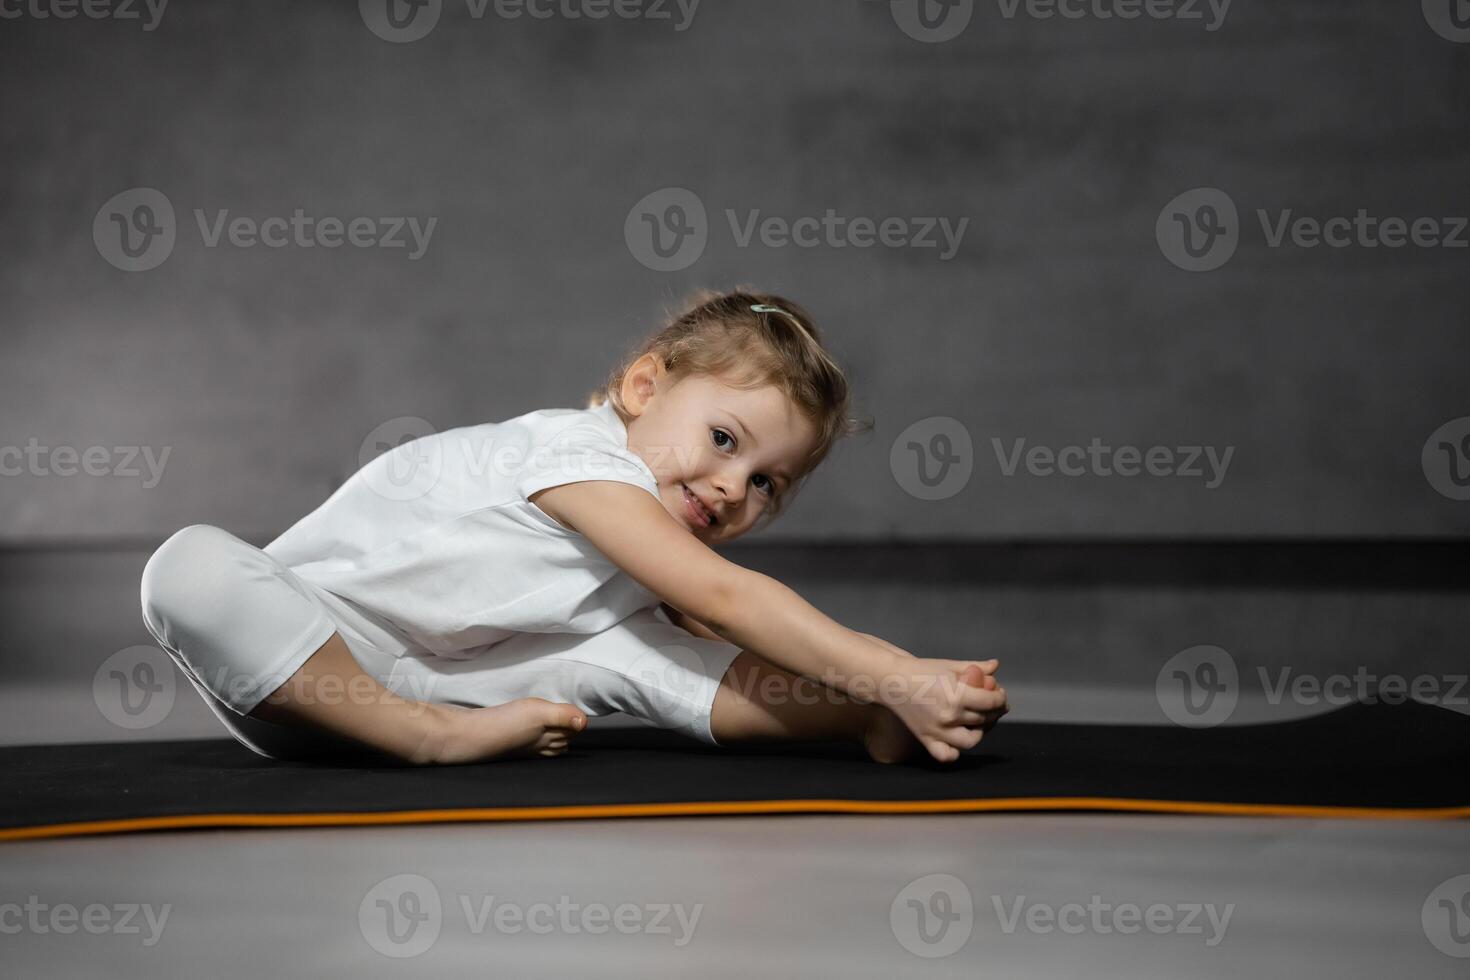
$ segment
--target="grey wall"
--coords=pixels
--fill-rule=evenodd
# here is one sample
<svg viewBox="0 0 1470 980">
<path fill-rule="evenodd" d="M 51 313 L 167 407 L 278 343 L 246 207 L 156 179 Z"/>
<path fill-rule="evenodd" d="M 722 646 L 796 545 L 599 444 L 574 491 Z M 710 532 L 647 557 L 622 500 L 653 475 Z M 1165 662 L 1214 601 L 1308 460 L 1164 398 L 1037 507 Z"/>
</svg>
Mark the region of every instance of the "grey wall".
<svg viewBox="0 0 1470 980">
<path fill-rule="evenodd" d="M 1441 423 L 1470 414 L 1467 248 L 1269 248 L 1254 211 L 1413 217 L 1470 215 L 1470 46 L 1436 36 L 1416 2 L 1236 0 L 1218 31 L 1197 22 L 1006 19 L 995 2 L 980 2 L 965 33 L 943 44 L 919 43 L 898 28 L 887 3 L 846 0 L 705 0 L 684 32 L 666 21 L 472 18 L 453 0 L 432 32 L 414 43 L 390 44 L 368 30 L 357 3 L 173 2 L 151 32 L 135 22 L 21 18 L 0 24 L 2 260 L 0 264 L 0 444 L 102 447 L 169 449 L 161 478 L 24 473 L 0 478 L 0 542 L 161 537 L 188 523 L 209 522 L 264 542 L 316 505 L 357 466 L 362 440 L 385 419 L 419 415 L 439 429 L 576 404 L 626 347 L 689 287 L 752 282 L 800 300 L 817 314 L 877 430 L 843 447 L 771 536 L 822 539 L 1261 535 L 1464 535 L 1470 507 L 1434 491 L 1421 466 L 1421 447 Z M 1002 476 L 990 440 L 1084 446 L 1093 436 L 1115 445 L 1236 447 L 1225 481 L 1208 491 L 1200 479 Z M 403 248 L 205 248 L 193 209 L 264 219 L 302 208 L 311 216 L 438 218 L 427 252 L 412 262 Z M 969 218 L 960 252 L 945 262 L 931 249 L 737 246 L 725 209 L 783 216 Z M 1169 199 L 1193 187 L 1223 188 L 1241 211 L 1237 254 L 1215 272 L 1185 272 L 1164 258 L 1154 225 Z M 672 273 L 646 269 L 625 244 L 624 222 L 639 199 L 666 186 L 692 189 L 709 210 L 709 245 L 695 264 Z M 112 195 L 139 186 L 161 190 L 177 212 L 177 243 L 161 266 L 129 274 L 103 260 L 93 236 L 93 218 Z M 973 473 L 962 492 L 930 502 L 907 493 L 889 463 L 894 437 L 926 416 L 953 416 L 971 436 Z"/>
</svg>

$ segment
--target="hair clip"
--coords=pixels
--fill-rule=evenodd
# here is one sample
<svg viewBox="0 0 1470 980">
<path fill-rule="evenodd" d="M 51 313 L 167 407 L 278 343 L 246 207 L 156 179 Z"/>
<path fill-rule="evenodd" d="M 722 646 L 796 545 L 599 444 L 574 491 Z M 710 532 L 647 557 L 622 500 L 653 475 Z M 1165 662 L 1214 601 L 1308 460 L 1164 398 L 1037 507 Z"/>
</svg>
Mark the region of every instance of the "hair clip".
<svg viewBox="0 0 1470 980">
<path fill-rule="evenodd" d="M 772 313 L 784 316 L 803 330 L 805 329 L 800 320 L 792 314 L 781 308 L 767 304 L 754 304 L 749 307 L 752 311 L 760 313 Z"/>
<path fill-rule="evenodd" d="M 754 304 L 749 307 L 753 312 L 764 313 L 772 313 L 784 316 L 804 334 L 811 336 L 810 331 L 796 316 L 785 310 L 769 304 Z"/>
</svg>

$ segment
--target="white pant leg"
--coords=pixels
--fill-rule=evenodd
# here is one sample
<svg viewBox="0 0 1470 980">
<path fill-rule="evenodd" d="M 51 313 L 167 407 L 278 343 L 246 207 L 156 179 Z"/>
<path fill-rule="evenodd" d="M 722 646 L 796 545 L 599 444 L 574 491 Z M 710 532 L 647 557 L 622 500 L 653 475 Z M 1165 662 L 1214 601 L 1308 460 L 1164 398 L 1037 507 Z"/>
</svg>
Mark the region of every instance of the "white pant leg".
<svg viewBox="0 0 1470 980">
<path fill-rule="evenodd" d="M 169 538 L 148 560 L 141 578 L 141 599 L 144 624 L 232 735 L 255 752 L 273 758 L 292 758 L 313 754 L 330 743 L 345 744 L 342 740 L 248 717 L 248 713 L 278 688 L 340 628 L 347 645 L 366 672 L 385 679 L 395 658 L 368 645 L 345 609 L 327 605 L 316 590 L 270 556 L 220 528 L 202 524 L 185 527 Z"/>
<path fill-rule="evenodd" d="M 675 730 L 711 744 L 719 744 L 710 730 L 710 714 L 721 680 L 740 650 L 735 644 L 696 636 L 673 624 L 658 606 L 638 611 L 600 634 L 518 633 L 496 644 L 473 660 L 452 660 L 421 652 L 400 657 L 386 685 L 397 694 L 408 699 L 482 707 L 530 697 L 574 704 L 593 717 L 621 711 L 655 727 Z"/>
<path fill-rule="evenodd" d="M 471 660 L 454 660 L 406 645 L 390 625 L 301 579 L 274 558 L 219 528 L 194 524 L 176 533 L 150 558 L 143 572 L 141 593 L 144 623 L 230 732 L 250 749 L 274 759 L 302 756 L 320 740 L 318 735 L 248 717 L 248 712 L 277 689 L 337 630 L 363 670 L 402 698 L 482 708 L 532 696 L 575 705 L 593 716 L 624 712 L 652 726 L 676 730 L 715 745 L 708 718 L 721 680 L 740 649 L 731 643 L 694 636 L 671 622 L 658 607 L 641 610 L 600 634 L 524 633 L 507 638 Z"/>
</svg>

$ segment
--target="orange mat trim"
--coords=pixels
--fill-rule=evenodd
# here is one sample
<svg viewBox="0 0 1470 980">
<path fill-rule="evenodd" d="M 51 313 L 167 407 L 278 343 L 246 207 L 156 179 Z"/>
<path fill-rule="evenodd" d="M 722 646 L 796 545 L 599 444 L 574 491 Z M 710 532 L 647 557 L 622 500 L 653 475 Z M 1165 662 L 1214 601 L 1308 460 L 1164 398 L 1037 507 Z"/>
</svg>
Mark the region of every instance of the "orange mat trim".
<svg viewBox="0 0 1470 980">
<path fill-rule="evenodd" d="M 357 813 L 202 814 L 104 820 L 0 829 L 0 842 L 142 831 L 220 828 L 315 827 L 685 816 L 826 813 L 853 814 L 919 814 L 1050 811 L 1088 811 L 1335 819 L 1438 820 L 1470 818 L 1470 806 L 1431 808 L 1387 808 L 1254 804 L 1076 797 L 937 800 L 933 801 L 787 800 L 416 810 Z"/>
</svg>

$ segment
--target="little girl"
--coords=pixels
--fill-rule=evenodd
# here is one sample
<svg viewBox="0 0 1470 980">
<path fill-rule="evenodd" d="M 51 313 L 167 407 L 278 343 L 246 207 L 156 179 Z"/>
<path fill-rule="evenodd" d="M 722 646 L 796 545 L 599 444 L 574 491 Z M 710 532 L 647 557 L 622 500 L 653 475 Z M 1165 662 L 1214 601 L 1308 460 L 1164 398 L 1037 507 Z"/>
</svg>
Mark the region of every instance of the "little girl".
<svg viewBox="0 0 1470 980">
<path fill-rule="evenodd" d="M 550 409 L 412 439 L 369 462 L 317 508 L 261 550 L 209 524 L 184 527 L 162 544 L 143 569 L 141 593 L 145 624 L 233 735 L 259 754 L 284 760 L 363 754 L 415 764 L 457 764 L 513 756 L 556 756 L 594 715 L 619 711 L 719 746 L 752 739 L 852 738 L 879 762 L 899 762 L 920 746 L 938 761 L 954 761 L 1010 709 L 993 675 L 999 663 L 921 659 L 876 637 L 842 627 L 773 579 L 727 561 L 713 550 L 779 515 L 838 438 L 851 432 L 848 384 L 804 309 L 781 297 L 743 291 L 702 295 L 616 369 L 584 410 Z"/>
</svg>

